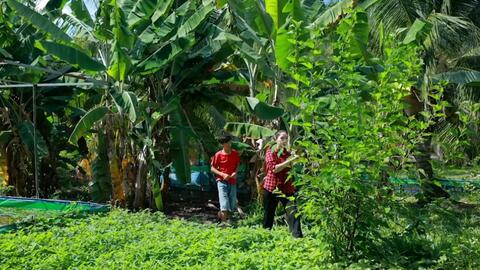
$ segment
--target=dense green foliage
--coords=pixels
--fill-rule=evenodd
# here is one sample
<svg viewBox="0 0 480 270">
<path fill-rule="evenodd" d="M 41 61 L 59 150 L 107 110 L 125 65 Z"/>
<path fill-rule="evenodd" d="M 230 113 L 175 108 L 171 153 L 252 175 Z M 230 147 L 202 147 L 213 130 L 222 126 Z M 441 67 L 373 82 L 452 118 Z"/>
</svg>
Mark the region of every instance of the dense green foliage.
<svg viewBox="0 0 480 270">
<path fill-rule="evenodd" d="M 43 228 L 48 230 L 31 231 L 0 236 L 1 242 L 0 264 L 2 269 L 77 269 L 143 269 L 147 268 L 156 269 L 267 269 L 290 268 L 310 269 L 313 265 L 321 266 L 329 255 L 322 244 L 313 239 L 307 239 L 300 241 L 290 238 L 286 229 L 277 230 L 273 233 L 257 228 L 247 228 L 223 229 L 175 220 L 168 220 L 161 214 L 137 213 L 133 214 L 122 211 L 114 211 L 107 216 L 95 216 L 80 220 L 68 220 L 60 227 L 44 224 Z"/>
<path fill-rule="evenodd" d="M 281 225 L 271 233 L 258 228 L 262 214 L 257 204 L 251 204 L 248 219 L 239 221 L 237 228 L 224 229 L 165 218 L 162 214 L 116 210 L 106 216 L 47 218 L 25 225 L 19 232 L 0 236 L 0 267 L 5 269 L 186 268 L 242 269 L 407 268 L 479 268 L 478 194 L 474 186 L 465 187 L 467 194 L 450 196 L 435 180 L 447 166 L 470 172 L 480 161 L 480 96 L 476 91 L 480 85 L 480 0 L 438 1 L 394 0 L 345 0 L 324 2 L 307 0 L 182 0 L 42 1 L 46 6 L 27 0 L 0 0 L 0 84 L 86 83 L 90 86 L 72 86 L 7 88 L 0 91 L 0 165 L 1 173 L 0 194 L 92 200 L 138 210 L 146 208 L 163 211 L 172 170 L 180 184 L 190 183 L 192 165 L 207 160 L 219 147 L 214 136 L 225 130 L 233 133 L 248 169 L 248 184 L 252 194 L 262 190 L 262 156 L 276 130 L 287 130 L 294 150 L 302 157 L 290 173 L 299 189 L 298 203 L 307 237 L 302 240 L 292 239 Z M 389 183 L 389 176 L 417 178 L 422 190 L 415 197 L 403 196 Z M 263 139 L 263 149 L 255 150 L 257 139 Z"/>
<path fill-rule="evenodd" d="M 459 209 L 445 201 L 422 209 L 412 209 L 412 205 L 405 203 L 402 208 L 392 209 L 392 213 L 403 213 L 391 222 L 392 229 L 385 242 L 374 241 L 367 246 L 359 247 L 367 252 L 365 258 L 353 264 L 333 259 L 327 245 L 316 237 L 318 233 L 312 229 L 306 229 L 306 239 L 293 239 L 283 225 L 270 232 L 254 226 L 231 228 L 225 228 L 165 218 L 162 214 L 134 213 L 116 210 L 106 215 L 98 215 L 82 218 L 46 219 L 15 233 L 0 235 L 0 269 L 150 269 L 343 269 L 386 268 L 409 269 L 423 267 L 434 269 L 473 269 L 479 267 L 478 257 L 480 253 L 478 241 L 480 235 L 478 213 L 472 210 Z M 258 224 L 258 220 L 249 221 Z"/>
</svg>

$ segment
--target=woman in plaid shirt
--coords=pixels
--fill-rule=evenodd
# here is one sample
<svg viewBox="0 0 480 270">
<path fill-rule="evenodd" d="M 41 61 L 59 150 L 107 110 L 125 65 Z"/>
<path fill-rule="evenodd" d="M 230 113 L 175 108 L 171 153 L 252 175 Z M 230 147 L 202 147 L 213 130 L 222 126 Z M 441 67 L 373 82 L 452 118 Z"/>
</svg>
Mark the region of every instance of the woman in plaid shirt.
<svg viewBox="0 0 480 270">
<path fill-rule="evenodd" d="M 265 162 L 265 170 L 266 174 L 263 186 L 264 188 L 264 213 L 263 228 L 272 229 L 276 208 L 279 202 L 281 202 L 286 212 L 288 225 L 291 232 L 294 237 L 303 237 L 299 220 L 296 216 L 297 210 L 296 205 L 294 200 L 290 200 L 286 197 L 293 196 L 295 192 L 295 189 L 290 179 L 287 182 L 288 173 L 290 169 L 292 162 L 298 158 L 298 156 L 294 156 L 290 158 L 290 153 L 286 148 L 288 144 L 288 135 L 286 131 L 281 130 L 276 132 L 274 138 L 277 143 L 266 151 Z"/>
</svg>

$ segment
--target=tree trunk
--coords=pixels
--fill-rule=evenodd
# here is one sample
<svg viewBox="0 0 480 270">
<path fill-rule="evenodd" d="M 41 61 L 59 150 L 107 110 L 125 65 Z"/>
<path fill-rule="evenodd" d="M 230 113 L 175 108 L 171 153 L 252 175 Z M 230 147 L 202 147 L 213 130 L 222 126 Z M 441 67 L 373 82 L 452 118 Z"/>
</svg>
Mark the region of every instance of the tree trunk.
<svg viewBox="0 0 480 270">
<path fill-rule="evenodd" d="M 427 200 L 428 201 L 440 197 L 449 198 L 450 196 L 447 192 L 440 187 L 434 184 L 434 177 L 433 168 L 431 162 L 431 135 L 428 135 L 424 140 L 416 145 L 414 156 L 417 170 L 419 171 L 421 188 Z M 415 115 L 421 122 L 422 116 L 418 113 L 424 110 L 424 103 L 419 100 L 419 99 L 412 88 L 412 93 L 404 98 L 404 101 L 410 106 L 405 109 L 405 114 L 408 116 Z M 433 132 L 433 125 L 427 128 L 426 132 L 431 133 Z"/>
<path fill-rule="evenodd" d="M 145 208 L 146 183 L 147 166 L 146 161 L 145 154 L 143 151 L 139 154 L 138 159 L 138 168 L 136 177 L 135 188 L 135 197 L 133 207 L 135 209 L 141 209 Z"/>
<path fill-rule="evenodd" d="M 132 209 L 134 204 L 135 196 L 135 185 L 137 172 L 137 168 L 134 163 L 131 155 L 127 155 L 122 161 L 122 178 L 123 176 L 122 184 L 125 194 L 126 207 L 130 209 Z"/>
<path fill-rule="evenodd" d="M 419 171 L 421 188 L 428 202 L 435 198 L 439 198 L 441 197 L 446 198 L 450 197 L 449 193 L 434 183 L 434 179 L 433 166 L 432 168 L 430 153 L 431 155 L 431 136 L 427 136 L 424 141 L 416 145 L 417 153 L 414 154 L 415 158 L 417 170 Z"/>
<path fill-rule="evenodd" d="M 163 181 L 161 184 L 161 189 L 160 187 L 163 204 L 165 206 L 167 202 L 166 197 L 167 199 L 167 195 L 170 185 L 170 181 L 169 176 L 170 172 L 170 168 L 166 168 L 163 173 Z"/>
<path fill-rule="evenodd" d="M 31 187 L 32 182 L 29 178 L 28 171 L 28 159 L 27 161 L 28 154 L 23 147 L 18 139 L 14 138 L 8 145 L 6 149 L 7 160 L 8 168 L 8 185 L 13 186 L 14 190 L 13 195 L 18 196 L 30 196 L 34 191 Z"/>
<path fill-rule="evenodd" d="M 155 201 L 153 191 L 153 186 L 152 179 L 149 179 L 153 176 L 148 176 L 146 182 L 146 204 L 149 209 L 156 210 L 157 206 L 156 208 Z"/>
</svg>

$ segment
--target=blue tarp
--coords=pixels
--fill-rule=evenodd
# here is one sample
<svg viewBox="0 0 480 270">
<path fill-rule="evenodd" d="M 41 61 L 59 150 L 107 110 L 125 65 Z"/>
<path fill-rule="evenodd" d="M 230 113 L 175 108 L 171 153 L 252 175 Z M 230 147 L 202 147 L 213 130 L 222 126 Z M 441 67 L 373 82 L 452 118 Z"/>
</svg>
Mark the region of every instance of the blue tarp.
<svg viewBox="0 0 480 270">
<path fill-rule="evenodd" d="M 177 177 L 173 168 L 169 175 L 170 183 L 173 187 L 182 189 L 186 189 L 206 191 L 212 191 L 216 189 L 216 183 L 215 176 L 210 171 L 210 165 L 203 165 L 201 166 L 191 166 L 191 182 L 186 184 L 181 183 L 177 178 Z M 248 192 L 248 188 L 245 183 L 247 174 L 247 166 L 244 164 L 240 164 L 238 171 L 237 182 L 237 189 L 239 193 L 243 193 Z M 160 180 L 163 181 L 163 175 Z"/>
</svg>

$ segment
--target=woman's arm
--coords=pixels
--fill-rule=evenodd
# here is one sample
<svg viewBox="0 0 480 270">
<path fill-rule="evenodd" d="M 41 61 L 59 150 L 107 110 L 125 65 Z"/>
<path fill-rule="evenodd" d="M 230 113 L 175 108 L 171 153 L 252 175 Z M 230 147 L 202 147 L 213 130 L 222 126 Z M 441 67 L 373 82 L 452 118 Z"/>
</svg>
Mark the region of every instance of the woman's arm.
<svg viewBox="0 0 480 270">
<path fill-rule="evenodd" d="M 275 173 L 281 172 L 283 170 L 288 167 L 290 167 L 291 163 L 297 159 L 298 159 L 299 156 L 294 155 L 293 158 L 289 159 L 288 159 L 285 161 L 276 165 L 273 171 Z"/>
</svg>

